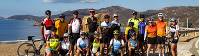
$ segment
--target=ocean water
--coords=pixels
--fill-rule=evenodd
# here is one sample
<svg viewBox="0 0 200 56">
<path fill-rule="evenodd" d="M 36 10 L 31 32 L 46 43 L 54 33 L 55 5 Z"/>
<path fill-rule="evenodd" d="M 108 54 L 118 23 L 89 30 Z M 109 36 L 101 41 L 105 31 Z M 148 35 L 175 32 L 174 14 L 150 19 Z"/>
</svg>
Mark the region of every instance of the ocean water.
<svg viewBox="0 0 200 56">
<path fill-rule="evenodd" d="M 17 40 L 22 40 L 27 39 L 27 36 L 37 36 L 33 38 L 35 39 L 38 38 L 36 39 L 40 38 L 40 34 L 39 27 L 37 26 L 33 26 L 34 22 L 35 21 L 31 21 L 19 20 L 0 20 L 0 41 L 4 41 Z"/>
</svg>

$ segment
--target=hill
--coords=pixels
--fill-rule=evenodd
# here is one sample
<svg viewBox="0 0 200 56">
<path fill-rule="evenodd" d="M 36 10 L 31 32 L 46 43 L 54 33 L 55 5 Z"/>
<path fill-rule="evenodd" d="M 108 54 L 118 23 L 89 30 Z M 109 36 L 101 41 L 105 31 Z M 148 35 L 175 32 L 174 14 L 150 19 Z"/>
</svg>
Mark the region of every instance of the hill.
<svg viewBox="0 0 200 56">
<path fill-rule="evenodd" d="M 176 6 L 172 7 L 166 7 L 159 10 L 149 10 L 141 12 L 138 13 L 146 15 L 146 17 L 154 16 L 155 15 L 160 12 L 162 12 L 166 14 L 166 18 L 170 18 L 172 17 L 179 18 L 180 22 L 180 26 L 186 26 L 186 20 L 188 17 L 189 21 L 190 27 L 198 27 L 199 21 L 199 17 L 198 19 L 199 15 L 199 9 L 198 11 L 199 7 L 197 6 Z M 127 23 L 127 21 L 131 16 L 131 12 L 135 10 L 131 9 L 129 9 L 124 7 L 116 6 L 111 6 L 109 7 L 98 9 L 96 11 L 100 17 L 101 16 L 104 14 L 108 14 L 112 16 L 115 13 L 119 14 L 120 21 L 125 24 L 126 21 Z M 40 19 L 45 17 L 41 17 L 29 15 L 15 15 L 7 18 L 12 19 L 21 19 L 19 20 L 29 19 L 34 20 L 32 19 L 37 19 L 42 20 Z M 54 18 L 58 17 L 61 14 L 65 14 L 67 18 L 68 21 L 71 17 L 72 19 L 72 15 L 73 11 L 76 11 L 74 10 L 72 11 L 66 11 L 62 13 L 51 16 Z M 89 9 L 78 9 L 78 10 L 80 14 L 80 16 L 79 14 L 80 18 L 84 18 L 82 17 L 89 15 L 88 10 Z"/>
</svg>

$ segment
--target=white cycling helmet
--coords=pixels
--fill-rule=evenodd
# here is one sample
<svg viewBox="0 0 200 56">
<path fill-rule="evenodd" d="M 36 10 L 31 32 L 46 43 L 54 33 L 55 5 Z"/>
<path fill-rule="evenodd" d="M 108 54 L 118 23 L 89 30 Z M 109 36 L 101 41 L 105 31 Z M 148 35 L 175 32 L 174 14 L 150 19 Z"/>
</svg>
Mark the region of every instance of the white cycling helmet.
<svg viewBox="0 0 200 56">
<path fill-rule="evenodd" d="M 158 17 L 162 17 L 163 15 L 163 13 L 158 13 Z"/>
<path fill-rule="evenodd" d="M 174 22 L 177 20 L 175 18 L 170 18 L 172 19 L 169 21 Z"/>
<path fill-rule="evenodd" d="M 68 33 L 64 33 L 64 37 L 68 37 L 70 35 Z"/>
<path fill-rule="evenodd" d="M 113 14 L 113 17 L 118 16 L 117 14 Z"/>
</svg>

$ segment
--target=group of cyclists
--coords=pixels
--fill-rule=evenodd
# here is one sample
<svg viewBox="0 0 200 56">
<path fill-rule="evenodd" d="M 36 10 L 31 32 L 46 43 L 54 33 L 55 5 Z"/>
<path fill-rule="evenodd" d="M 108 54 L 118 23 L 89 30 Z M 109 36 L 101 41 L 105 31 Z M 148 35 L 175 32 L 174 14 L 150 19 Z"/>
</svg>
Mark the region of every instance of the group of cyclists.
<svg viewBox="0 0 200 56">
<path fill-rule="evenodd" d="M 170 34 L 172 39 L 171 50 L 173 56 L 177 56 L 177 52 L 176 47 L 177 49 L 178 36 L 179 38 L 178 32 L 179 28 L 177 24 L 178 23 L 176 19 L 171 19 L 170 22 L 164 20 L 164 17 L 165 18 L 163 13 L 158 13 L 158 19 L 151 18 L 147 18 L 143 15 L 138 16 L 138 12 L 134 11 L 129 15 L 133 15 L 132 16 L 128 21 L 127 26 L 125 26 L 125 30 L 123 33 L 121 29 L 122 26 L 118 14 L 113 14 L 113 17 L 107 14 L 102 17 L 103 21 L 100 22 L 98 18 L 94 15 L 96 14 L 94 9 L 89 9 L 89 16 L 84 19 L 80 18 L 79 17 L 79 12 L 74 10 L 73 14 L 73 18 L 71 18 L 68 22 L 66 19 L 66 15 L 62 14 L 58 18 L 54 19 L 51 18 L 51 11 L 49 10 L 45 11 L 46 16 L 43 20 L 41 24 L 41 31 L 43 39 L 45 48 L 45 55 L 48 56 L 52 56 L 54 52 L 57 52 L 63 56 L 74 56 L 74 55 L 78 56 L 82 55 L 83 56 L 105 56 L 103 55 L 110 56 L 125 56 L 123 55 L 133 56 L 136 52 L 136 50 L 138 50 L 143 54 L 139 56 L 144 56 L 145 53 L 148 56 L 150 52 L 153 48 L 153 54 L 156 50 L 159 52 L 159 56 L 164 56 L 164 49 L 163 49 L 167 35 Z M 145 48 L 146 46 L 147 44 L 147 48 Z M 111 22 L 109 21 L 112 20 Z"/>
</svg>

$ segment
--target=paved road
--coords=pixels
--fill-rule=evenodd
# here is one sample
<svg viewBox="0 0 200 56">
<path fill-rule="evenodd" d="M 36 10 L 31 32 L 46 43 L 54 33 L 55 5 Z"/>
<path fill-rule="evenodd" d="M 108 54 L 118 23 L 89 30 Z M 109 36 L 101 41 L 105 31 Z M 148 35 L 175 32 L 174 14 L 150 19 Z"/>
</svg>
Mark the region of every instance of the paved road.
<svg viewBox="0 0 200 56">
<path fill-rule="evenodd" d="M 198 50 L 195 46 L 195 45 L 198 41 L 198 38 L 195 38 L 193 39 L 188 42 L 179 42 L 178 45 L 177 49 L 178 55 L 179 56 L 189 56 L 193 55 L 198 56 L 198 54 L 197 50 Z"/>
</svg>

